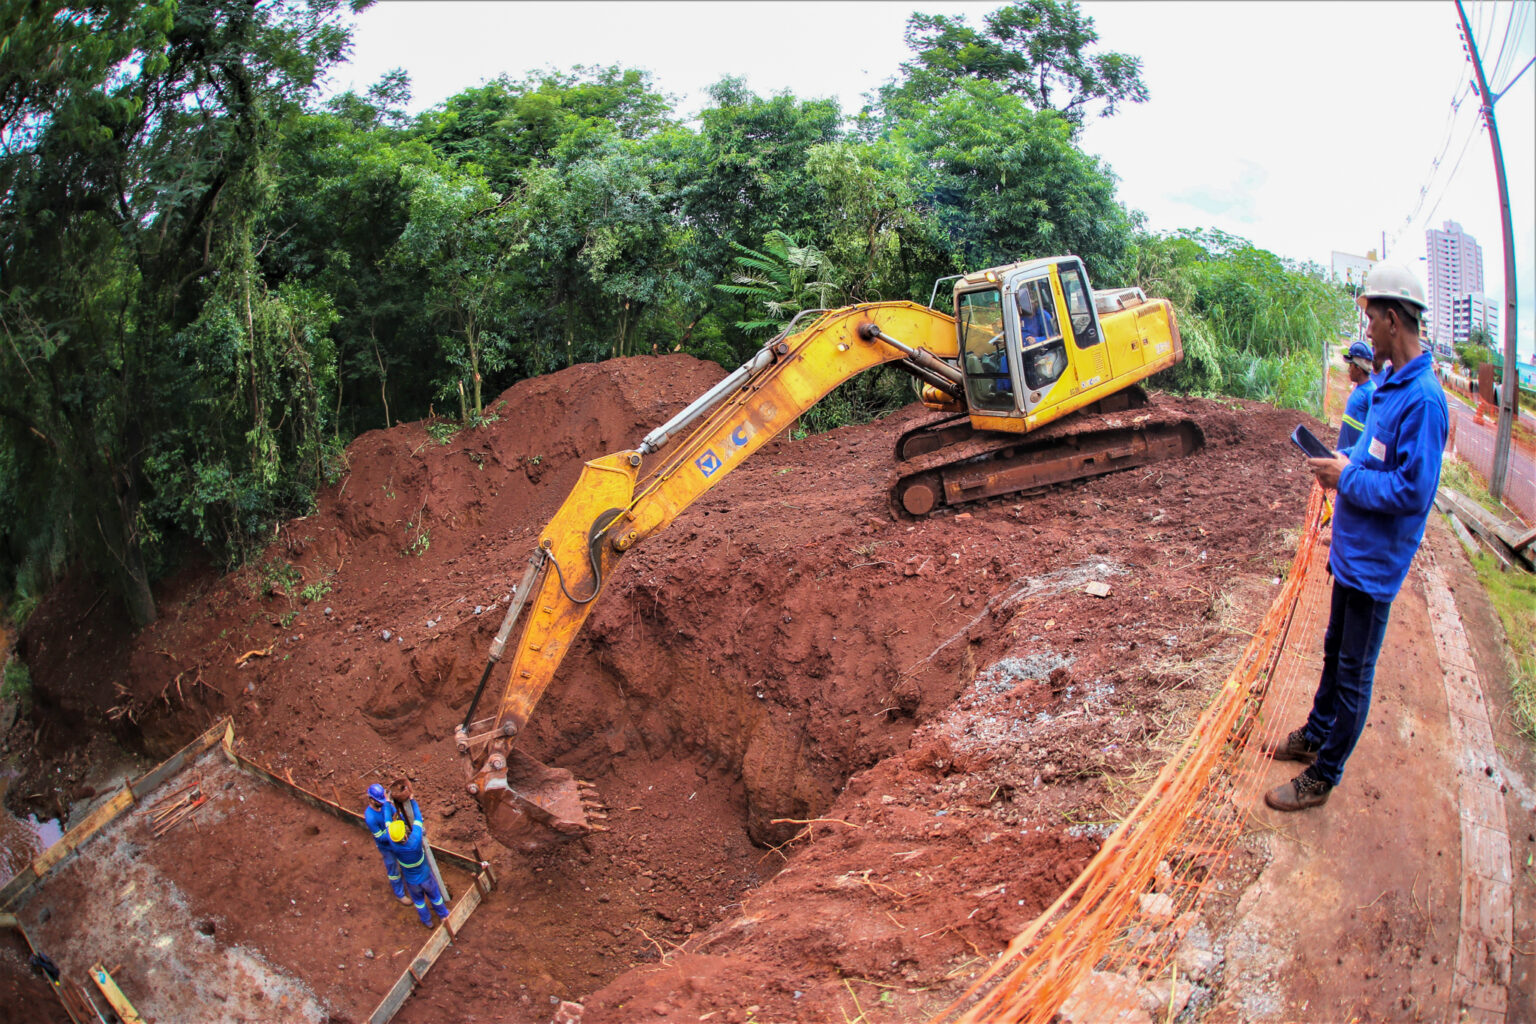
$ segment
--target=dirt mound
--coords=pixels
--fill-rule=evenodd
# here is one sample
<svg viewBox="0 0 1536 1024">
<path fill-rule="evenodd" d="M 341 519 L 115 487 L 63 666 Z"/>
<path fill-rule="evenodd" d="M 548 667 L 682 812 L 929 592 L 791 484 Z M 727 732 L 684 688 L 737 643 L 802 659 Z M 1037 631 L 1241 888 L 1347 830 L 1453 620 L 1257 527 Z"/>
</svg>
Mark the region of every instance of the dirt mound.
<svg viewBox="0 0 1536 1024">
<path fill-rule="evenodd" d="M 1299 522 L 1310 480 L 1286 438 L 1297 415 L 1254 404 L 1154 397 L 1201 424 L 1207 447 L 1194 457 L 916 522 L 891 518 L 885 494 L 896 436 L 928 414 L 914 406 L 880 422 L 796 441 L 775 441 L 622 562 L 522 739 L 531 754 L 597 782 L 612 811 L 611 830 L 532 859 L 498 857 L 504 883 L 400 1018 L 549 1020 L 554 999 L 584 999 L 589 1021 L 664 1015 L 746 1021 L 754 1004 L 772 1019 L 836 1019 L 836 1007 L 936 1008 L 1060 890 L 1092 855 L 1112 811 L 1152 764 L 1155 744 L 1243 644 L 1290 552 L 1285 532 Z M 83 607 L 93 595 L 77 582 L 49 597 L 21 637 L 44 717 L 23 727 L 49 751 L 106 728 L 152 752 L 168 751 L 220 714 L 233 713 L 249 754 L 349 803 L 371 779 L 402 771 L 412 777 L 439 841 L 461 846 L 488 840 L 450 744 L 505 602 L 538 533 L 590 457 L 628 447 L 722 376 L 717 366 L 672 355 L 586 365 L 514 386 L 492 406 L 497 422 L 438 442 L 427 423 L 368 433 L 349 448 L 350 474 L 321 496 L 317 514 L 286 524 L 263 559 L 228 577 L 192 572 L 163 590 L 161 621 L 135 638 Z M 77 796 L 59 761 L 43 757 L 14 792 Z M 1083 591 L 1090 580 L 1109 585 L 1104 599 Z"/>
</svg>

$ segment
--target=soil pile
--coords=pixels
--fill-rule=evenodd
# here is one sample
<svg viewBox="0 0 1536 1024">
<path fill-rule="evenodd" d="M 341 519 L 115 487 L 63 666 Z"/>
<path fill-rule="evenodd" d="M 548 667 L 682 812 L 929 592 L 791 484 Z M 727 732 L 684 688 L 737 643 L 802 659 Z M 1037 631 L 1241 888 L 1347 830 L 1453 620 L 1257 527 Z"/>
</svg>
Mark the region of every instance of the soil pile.
<svg viewBox="0 0 1536 1024">
<path fill-rule="evenodd" d="M 879 1008 L 903 1017 L 939 1008 L 1074 877 L 1156 767 L 1161 732 L 1175 735 L 1245 642 L 1287 564 L 1311 479 L 1286 438 L 1298 415 L 1255 404 L 1155 397 L 1155 404 L 1198 421 L 1207 445 L 1197 456 L 917 521 L 892 518 L 886 496 L 895 437 L 930 414 L 916 405 L 876 423 L 771 444 L 623 561 L 521 740 L 530 754 L 598 783 L 613 829 L 530 858 L 496 855 L 502 883 L 398 1019 L 548 1021 L 560 1000 L 582 1000 L 590 1021 L 674 1018 L 823 1020 Z M 233 714 L 246 753 L 318 791 L 357 803 L 367 782 L 402 772 L 412 778 L 437 842 L 490 845 L 451 743 L 507 600 L 539 533 L 589 457 L 627 448 L 722 376 L 718 367 L 682 355 L 585 365 L 513 386 L 493 407 L 496 423 L 450 436 L 434 424 L 407 424 L 361 436 L 349 449 L 350 473 L 320 496 L 317 514 L 286 524 L 263 559 L 231 575 L 189 572 L 162 590 L 160 623 L 131 637 L 77 580 L 48 597 L 20 639 L 38 691 L 39 712 L 9 737 L 40 748 L 15 797 L 46 805 L 88 795 L 90 759 L 64 755 L 83 733 L 108 732 L 154 756 L 170 751 L 221 714 Z M 208 850 L 208 856 L 263 859 L 267 851 Z"/>
</svg>

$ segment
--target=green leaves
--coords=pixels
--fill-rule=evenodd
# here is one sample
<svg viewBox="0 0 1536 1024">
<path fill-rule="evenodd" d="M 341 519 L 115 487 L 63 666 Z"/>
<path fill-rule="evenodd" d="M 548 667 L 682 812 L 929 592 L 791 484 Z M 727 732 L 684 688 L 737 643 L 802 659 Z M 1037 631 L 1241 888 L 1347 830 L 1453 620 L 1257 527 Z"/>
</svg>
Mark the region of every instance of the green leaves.
<svg viewBox="0 0 1536 1024">
<path fill-rule="evenodd" d="M 324 64 L 338 57 L 346 35 L 331 21 L 335 0 L 285 0 L 257 6 L 235 0 L 115 1 L 62 7 L 49 17 L 29 17 L 10 29 L 0 93 L 0 326 L 11 343 L 0 352 L 0 440 L 31 472 L 13 482 L 22 520 L 11 524 L 0 564 L 21 577 L 37 571 L 40 555 L 16 539 L 28 532 L 64 537 L 67 548 L 112 580 L 139 625 L 156 615 L 148 581 L 169 552 L 163 538 L 201 528 L 185 512 L 205 477 L 173 471 L 165 456 L 193 437 L 208 467 L 245 465 L 269 515 L 305 494 L 301 485 L 319 462 L 320 388 L 329 380 L 325 306 L 270 287 L 255 274 L 254 254 L 263 244 L 251 231 L 268 197 L 268 160 L 276 126 L 294 114 Z M 230 415 L 205 420 L 210 404 Z"/>
<path fill-rule="evenodd" d="M 798 244 L 793 237 L 781 231 L 772 231 L 765 241 L 763 252 L 735 243 L 737 270 L 730 283 L 717 285 L 720 291 L 747 299 L 752 306 L 760 307 L 762 315 L 758 318 L 738 322 L 736 326 L 749 333 L 776 332 L 803 309 L 831 308 L 839 304 L 835 298 L 840 292 L 833 269 L 822 252 L 813 246 Z"/>
<path fill-rule="evenodd" d="M 914 14 L 907 24 L 906 41 L 917 57 L 901 66 L 905 78 L 882 89 L 882 101 L 889 113 L 901 119 L 916 116 L 923 106 L 969 81 L 991 82 L 1025 101 L 1033 111 L 1056 110 L 1075 132 L 1085 121 L 1092 104 L 1101 102 L 1103 116 L 1112 116 L 1121 102 L 1144 103 L 1149 96 L 1140 76 L 1140 59 L 1126 54 L 1089 52 L 1098 39 L 1092 18 L 1084 17 L 1074 0 L 1018 0 L 985 16 L 985 29 L 972 29 L 962 17 Z"/>
<path fill-rule="evenodd" d="M 1185 362 L 1167 373 L 1171 387 L 1202 394 L 1229 394 L 1320 413 L 1322 346 L 1353 324 L 1353 306 L 1344 290 L 1326 281 L 1319 267 L 1291 263 L 1238 237 L 1218 231 L 1186 230 L 1166 236 L 1143 235 L 1136 240 L 1134 283 L 1151 295 L 1167 296 L 1175 305 L 1185 349 Z"/>
</svg>

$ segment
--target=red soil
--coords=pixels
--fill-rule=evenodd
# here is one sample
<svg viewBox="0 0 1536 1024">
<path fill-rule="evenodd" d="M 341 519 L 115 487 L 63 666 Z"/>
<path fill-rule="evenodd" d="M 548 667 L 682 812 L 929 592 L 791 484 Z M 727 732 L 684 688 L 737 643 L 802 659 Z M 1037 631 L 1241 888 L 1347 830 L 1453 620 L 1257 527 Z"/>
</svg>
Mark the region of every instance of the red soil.
<svg viewBox="0 0 1536 1024">
<path fill-rule="evenodd" d="M 1208 443 L 1195 457 L 918 521 L 892 520 L 885 495 L 895 437 L 926 413 L 914 406 L 878 422 L 769 446 L 623 561 L 522 739 L 531 754 L 596 782 L 612 812 L 612 830 L 528 858 L 497 852 L 501 883 L 397 1020 L 549 1021 L 560 999 L 583 1001 L 587 1022 L 644 1019 L 893 1019 L 938 1009 L 1073 878 L 1148 777 L 1165 727 L 1173 734 L 1246 641 L 1288 560 L 1311 480 L 1287 436 L 1298 415 L 1256 404 L 1155 397 L 1200 422 Z M 628 447 L 722 375 L 716 365 L 671 355 L 584 365 L 513 386 L 494 407 L 497 422 L 438 444 L 420 422 L 365 434 L 349 448 L 350 473 L 321 494 L 316 514 L 284 525 L 263 559 L 230 575 L 188 571 L 160 589 L 161 621 L 133 637 L 83 580 L 60 586 L 33 615 L 19 643 L 36 685 L 39 711 L 9 734 L 10 749 L 38 745 L 11 797 L 48 810 L 89 793 L 92 759 L 68 755 L 84 736 L 108 731 L 151 756 L 164 756 L 220 715 L 233 714 L 246 752 L 311 788 L 357 804 L 367 781 L 409 774 L 438 843 L 492 845 L 450 742 L 534 538 L 573 484 L 583 459 Z M 271 851 L 219 848 L 205 855 L 253 865 Z M 301 864 L 335 855 L 299 844 L 282 852 Z M 1110 584 L 1104 599 L 1083 592 L 1090 579 Z"/>
</svg>

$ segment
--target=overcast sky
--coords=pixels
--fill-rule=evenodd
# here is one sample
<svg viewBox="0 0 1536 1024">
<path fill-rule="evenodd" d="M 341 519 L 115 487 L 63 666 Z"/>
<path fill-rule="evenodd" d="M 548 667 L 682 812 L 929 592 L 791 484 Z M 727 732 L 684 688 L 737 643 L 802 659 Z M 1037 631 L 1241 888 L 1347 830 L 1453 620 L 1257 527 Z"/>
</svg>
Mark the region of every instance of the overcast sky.
<svg viewBox="0 0 1536 1024">
<path fill-rule="evenodd" d="M 1424 273 L 1425 229 L 1455 219 L 1482 244 L 1487 292 L 1501 301 L 1504 292 L 1501 223 L 1490 144 L 1467 86 L 1472 71 L 1462 52 L 1455 4 L 1446 0 L 1408 2 L 1081 3 L 1100 35 L 1100 47 L 1140 57 L 1150 100 L 1089 124 L 1083 148 L 1104 158 L 1120 179 L 1119 197 L 1154 229 L 1220 228 L 1284 256 L 1328 266 L 1334 250 L 1363 255 L 1373 248 Z M 974 27 L 1002 3 L 872 2 L 459 2 L 384 0 L 357 17 L 352 62 L 332 73 L 331 90 L 364 89 L 393 67 L 410 73 L 415 112 L 489 79 L 547 68 L 617 64 L 649 70 L 659 91 L 675 96 L 684 115 L 705 105 L 704 88 L 727 74 L 741 76 L 761 96 L 787 90 L 802 98 L 836 97 L 850 114 L 911 55 L 901 38 L 912 11 L 965 16 Z M 1536 280 L 1536 69 L 1531 69 L 1495 106 L 1508 176 L 1515 242 L 1521 359 L 1532 360 Z M 1468 3 L 1468 14 L 1493 90 L 1503 88 L 1536 52 L 1536 2 Z"/>
</svg>

